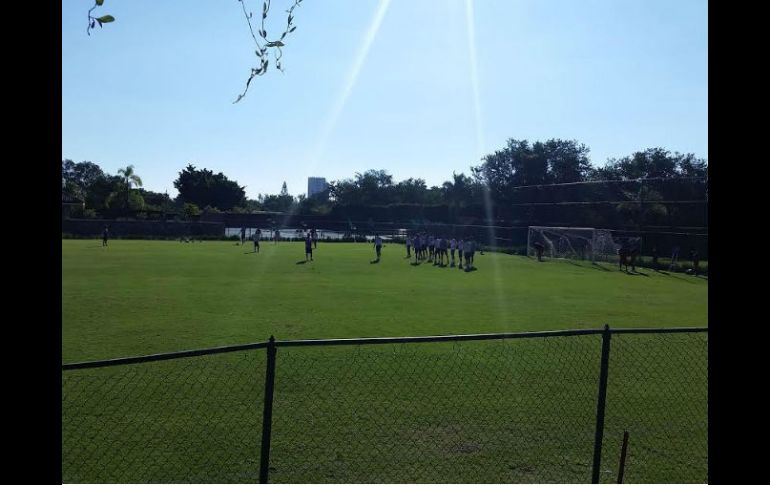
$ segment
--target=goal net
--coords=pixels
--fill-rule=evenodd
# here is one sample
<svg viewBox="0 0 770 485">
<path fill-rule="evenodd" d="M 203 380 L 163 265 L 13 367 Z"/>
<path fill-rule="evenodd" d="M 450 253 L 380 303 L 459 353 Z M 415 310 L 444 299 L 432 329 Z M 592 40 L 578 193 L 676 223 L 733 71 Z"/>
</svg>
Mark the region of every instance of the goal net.
<svg viewBox="0 0 770 485">
<path fill-rule="evenodd" d="M 530 226 L 528 231 L 527 254 L 531 256 L 536 256 L 535 243 L 541 244 L 544 248 L 543 255 L 547 257 L 565 259 L 599 261 L 617 261 L 619 250 L 624 243 L 630 248 L 634 248 L 638 250 L 641 239 L 637 237 L 614 238 L 610 230 L 590 228 Z"/>
</svg>

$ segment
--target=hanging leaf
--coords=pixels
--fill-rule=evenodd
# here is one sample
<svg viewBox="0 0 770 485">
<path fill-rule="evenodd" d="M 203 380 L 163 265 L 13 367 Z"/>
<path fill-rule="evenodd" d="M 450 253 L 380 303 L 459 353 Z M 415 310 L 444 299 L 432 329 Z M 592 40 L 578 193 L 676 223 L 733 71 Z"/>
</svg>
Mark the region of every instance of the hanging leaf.
<svg viewBox="0 0 770 485">
<path fill-rule="evenodd" d="M 115 20 L 113 16 L 109 15 L 107 15 L 100 17 L 96 18 L 96 19 L 100 24 L 103 23 L 107 23 L 112 22 Z"/>
<path fill-rule="evenodd" d="M 105 0 L 96 0 L 96 5 L 98 6 L 102 6 L 104 1 Z"/>
<path fill-rule="evenodd" d="M 289 31 L 290 33 L 294 31 L 297 27 L 295 26 L 296 27 L 292 27 Z"/>
<path fill-rule="evenodd" d="M 282 47 L 286 45 L 279 40 L 277 41 L 268 42 L 266 45 L 268 47 Z"/>
</svg>

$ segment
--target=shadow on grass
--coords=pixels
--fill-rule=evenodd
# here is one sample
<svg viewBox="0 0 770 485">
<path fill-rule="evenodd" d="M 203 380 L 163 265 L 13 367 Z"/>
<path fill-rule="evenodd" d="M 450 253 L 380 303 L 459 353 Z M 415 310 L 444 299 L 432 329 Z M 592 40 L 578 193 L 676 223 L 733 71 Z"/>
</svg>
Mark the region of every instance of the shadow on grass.
<svg viewBox="0 0 770 485">
<path fill-rule="evenodd" d="M 379 259 L 375 259 L 375 260 L 370 261 L 370 264 L 377 264 L 381 261 Z"/>
<path fill-rule="evenodd" d="M 632 276 L 642 276 L 649 277 L 649 275 L 645 273 L 637 271 L 625 271 L 626 274 Z"/>
<path fill-rule="evenodd" d="M 409 264 L 413 266 L 417 266 L 421 265 L 421 262 L 420 261 L 416 262 L 412 262 Z"/>
<path fill-rule="evenodd" d="M 302 260 L 295 263 L 298 265 L 300 265 L 305 264 L 311 261 L 306 260 Z"/>
</svg>

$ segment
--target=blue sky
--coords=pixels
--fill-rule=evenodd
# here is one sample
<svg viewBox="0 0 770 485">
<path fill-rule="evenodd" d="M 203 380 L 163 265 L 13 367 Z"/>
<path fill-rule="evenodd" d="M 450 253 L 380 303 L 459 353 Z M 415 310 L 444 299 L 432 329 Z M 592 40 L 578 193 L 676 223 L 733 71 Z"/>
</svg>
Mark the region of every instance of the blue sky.
<svg viewBox="0 0 770 485">
<path fill-rule="evenodd" d="M 554 138 L 576 139 L 590 146 L 594 165 L 655 145 L 708 158 L 707 2 L 703 0 L 306 0 L 294 11 L 297 30 L 288 38 L 283 60 L 285 73 L 273 70 L 254 80 L 246 98 L 233 105 L 255 63 L 254 46 L 237 0 L 176 1 L 106 0 L 98 11 L 116 16 L 116 21 L 86 36 L 87 12 L 94 0 L 67 0 L 62 2 L 62 156 L 77 161 L 91 160 L 110 173 L 132 163 L 148 189 L 176 195 L 172 182 L 187 163 L 223 172 L 245 186 L 248 197 L 277 192 L 285 180 L 292 195 L 306 192 L 308 175 L 339 179 L 370 168 L 386 169 L 398 180 L 417 176 L 435 186 L 450 178 L 453 171 L 467 173 L 483 154 L 503 146 L 508 138 L 539 140 Z M 290 0 L 272 0 L 273 32 L 282 27 Z M 262 3 L 246 0 L 247 7 L 258 14 Z"/>
</svg>

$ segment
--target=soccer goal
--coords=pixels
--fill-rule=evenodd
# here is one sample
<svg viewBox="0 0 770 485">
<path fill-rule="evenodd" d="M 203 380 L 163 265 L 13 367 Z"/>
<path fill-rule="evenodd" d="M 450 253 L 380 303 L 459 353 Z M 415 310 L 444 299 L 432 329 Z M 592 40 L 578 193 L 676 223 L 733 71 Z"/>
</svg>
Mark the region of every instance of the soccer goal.
<svg viewBox="0 0 770 485">
<path fill-rule="evenodd" d="M 527 255 L 536 256 L 535 243 L 540 243 L 544 248 L 544 255 L 551 258 L 598 261 L 612 261 L 617 259 L 618 251 L 624 242 L 632 245 L 640 243 L 640 237 L 626 238 L 622 241 L 613 237 L 612 232 L 606 229 L 571 227 L 559 227 L 529 226 L 527 242 Z"/>
</svg>

